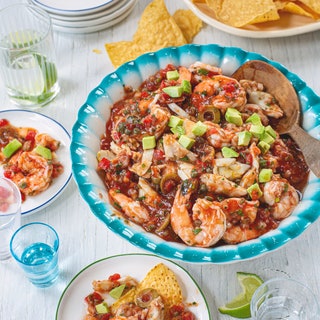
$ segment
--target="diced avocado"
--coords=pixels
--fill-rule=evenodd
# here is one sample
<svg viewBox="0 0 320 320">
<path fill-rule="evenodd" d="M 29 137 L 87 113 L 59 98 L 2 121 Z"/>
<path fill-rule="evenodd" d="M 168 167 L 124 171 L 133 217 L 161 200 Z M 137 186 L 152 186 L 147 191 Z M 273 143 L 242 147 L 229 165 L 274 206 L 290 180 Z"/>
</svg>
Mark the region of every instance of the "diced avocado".
<svg viewBox="0 0 320 320">
<path fill-rule="evenodd" d="M 192 91 L 192 89 L 190 81 L 186 80 L 182 80 L 181 86 L 183 90 L 183 92 L 187 93 L 191 93 Z"/>
<path fill-rule="evenodd" d="M 176 116 L 172 115 L 169 120 L 168 125 L 170 127 L 174 128 L 178 126 L 181 126 L 183 123 L 183 119 L 180 118 Z"/>
<path fill-rule="evenodd" d="M 252 200 L 253 199 L 255 200 L 261 197 L 263 193 L 262 192 L 260 188 L 258 183 L 254 183 L 256 184 L 251 185 L 247 190 L 248 193 Z"/>
<path fill-rule="evenodd" d="M 270 146 L 273 142 L 274 144 L 275 139 L 269 134 L 265 131 L 260 140 L 265 142 L 269 144 Z"/>
<path fill-rule="evenodd" d="M 178 126 L 170 129 L 172 133 L 173 133 L 179 137 L 180 137 L 180 136 L 185 134 L 185 130 L 182 126 Z"/>
<path fill-rule="evenodd" d="M 119 299 L 121 296 L 124 290 L 126 285 L 124 284 L 121 285 L 112 289 L 109 293 L 110 296 L 115 299 Z"/>
<path fill-rule="evenodd" d="M 142 138 L 142 145 L 144 150 L 148 149 L 152 149 L 155 148 L 156 144 L 156 141 L 155 136 L 147 136 Z"/>
<path fill-rule="evenodd" d="M 191 138 L 190 138 L 186 135 L 181 135 L 178 141 L 179 141 L 179 142 L 183 147 L 187 149 L 191 149 L 191 148 L 195 142 L 195 140 Z"/>
<path fill-rule="evenodd" d="M 250 142 L 252 135 L 249 131 L 242 131 L 238 133 L 238 145 L 241 146 L 248 146 Z"/>
<path fill-rule="evenodd" d="M 247 117 L 246 123 L 251 123 L 255 125 L 262 125 L 261 119 L 259 115 L 257 113 L 253 113 L 248 119 Z"/>
<path fill-rule="evenodd" d="M 52 153 L 50 149 L 45 147 L 41 145 L 39 145 L 35 148 L 35 152 L 44 158 L 48 160 L 51 160 L 52 158 Z"/>
<path fill-rule="evenodd" d="M 225 119 L 230 123 L 232 123 L 238 126 L 241 126 L 243 124 L 243 120 L 242 119 L 241 114 L 237 109 L 233 108 L 228 108 L 225 114 Z"/>
<path fill-rule="evenodd" d="M 272 169 L 268 169 L 264 168 L 260 171 L 259 176 L 259 182 L 262 183 L 270 181 L 273 174 L 273 173 Z"/>
<path fill-rule="evenodd" d="M 16 139 L 12 139 L 3 149 L 2 152 L 5 157 L 6 158 L 10 158 L 16 151 L 22 147 L 22 143 Z"/>
<path fill-rule="evenodd" d="M 167 71 L 166 76 L 167 79 L 170 80 L 177 80 L 180 76 L 178 71 L 176 70 L 172 70 L 174 71 Z"/>
<path fill-rule="evenodd" d="M 265 127 L 262 125 L 256 125 L 252 124 L 249 130 L 252 134 L 254 136 L 260 139 L 263 135 L 265 131 Z"/>
<path fill-rule="evenodd" d="M 207 130 L 207 127 L 203 122 L 199 121 L 192 127 L 192 133 L 196 136 L 200 136 L 204 135 Z"/>
<path fill-rule="evenodd" d="M 181 96 L 183 92 L 183 88 L 180 86 L 168 86 L 170 87 L 166 87 L 161 90 L 166 93 L 168 95 L 173 98 L 176 98 L 181 97 Z"/>
<path fill-rule="evenodd" d="M 228 147 L 224 147 L 221 149 L 223 157 L 226 158 L 235 158 L 239 156 L 239 153 L 232 149 Z"/>
<path fill-rule="evenodd" d="M 277 134 L 273 128 L 269 125 L 265 127 L 265 132 L 266 132 L 275 139 L 276 139 L 277 135 Z"/>
<path fill-rule="evenodd" d="M 264 154 L 270 149 L 270 145 L 267 143 L 263 141 L 260 141 L 258 144 L 258 146 L 260 149 L 262 153 L 263 154 Z"/>
<path fill-rule="evenodd" d="M 102 302 L 102 303 L 95 305 L 96 312 L 99 314 L 104 314 L 109 312 L 109 310 L 108 306 L 106 302 Z"/>
</svg>

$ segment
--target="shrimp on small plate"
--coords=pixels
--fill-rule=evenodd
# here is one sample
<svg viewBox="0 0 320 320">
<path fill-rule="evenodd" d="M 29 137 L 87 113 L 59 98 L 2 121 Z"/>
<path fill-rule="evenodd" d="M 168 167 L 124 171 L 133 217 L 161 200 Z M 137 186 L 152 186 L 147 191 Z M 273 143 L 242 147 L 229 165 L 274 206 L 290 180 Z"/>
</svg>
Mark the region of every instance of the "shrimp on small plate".
<svg viewBox="0 0 320 320">
<path fill-rule="evenodd" d="M 29 151 L 20 151 L 10 158 L 8 163 L 5 168 L 6 172 L 10 172 L 10 178 L 19 188 L 23 194 L 28 195 L 36 195 L 45 190 L 49 187 L 52 181 L 53 168 L 53 164 L 49 161 L 43 157 L 33 152 Z"/>
<path fill-rule="evenodd" d="M 170 219 L 171 225 L 174 231 L 186 244 L 201 247 L 210 247 L 219 241 L 223 235 L 226 229 L 226 218 L 224 213 L 218 203 L 201 198 L 198 198 L 192 207 L 192 216 L 189 215 L 188 209 L 192 192 L 192 181 L 186 179 L 178 189 L 176 193 L 170 215 Z"/>
</svg>

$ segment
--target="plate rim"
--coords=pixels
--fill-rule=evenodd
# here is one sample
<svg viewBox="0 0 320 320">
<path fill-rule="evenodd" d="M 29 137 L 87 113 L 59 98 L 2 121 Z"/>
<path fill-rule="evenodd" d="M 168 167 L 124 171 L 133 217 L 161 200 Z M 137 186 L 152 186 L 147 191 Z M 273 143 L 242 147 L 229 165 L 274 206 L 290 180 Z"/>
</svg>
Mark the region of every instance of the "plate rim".
<svg viewBox="0 0 320 320">
<path fill-rule="evenodd" d="M 70 165 L 71 170 L 63 184 L 59 190 L 48 199 L 44 202 L 26 211 L 21 212 L 21 216 L 26 216 L 35 213 L 41 209 L 44 208 L 50 204 L 55 200 L 59 197 L 58 196 L 62 194 L 62 193 L 68 185 L 71 179 L 72 175 L 72 169 Z M 22 109 L 8 109 L 4 110 L 0 110 L 0 118 L 3 113 L 25 113 L 34 114 L 38 116 L 43 117 L 59 126 L 70 140 L 70 146 L 71 144 L 71 136 L 70 134 L 63 125 L 56 120 L 52 118 L 51 117 L 35 111 Z"/>
<path fill-rule="evenodd" d="M 227 25 L 207 15 L 190 0 L 183 0 L 186 4 L 199 18 L 212 27 L 213 27 L 225 32 L 236 36 L 254 38 L 271 38 L 288 37 L 307 33 L 319 30 L 320 28 L 320 20 L 311 23 L 307 25 L 293 27 L 285 30 L 274 30 L 270 31 L 248 30 Z"/>
<path fill-rule="evenodd" d="M 208 320 L 212 319 L 208 301 L 203 291 L 198 283 L 194 278 L 190 272 L 176 262 L 166 258 L 158 256 L 154 254 L 146 253 L 124 253 L 120 254 L 116 254 L 99 259 L 90 263 L 77 272 L 68 283 L 61 294 L 58 301 L 55 314 L 55 320 L 59 320 L 58 317 L 59 313 L 59 309 L 63 301 L 64 296 L 66 295 L 69 289 L 76 280 L 81 274 L 95 265 L 106 262 L 110 260 L 119 258 L 140 257 L 145 256 L 143 257 L 153 258 L 160 261 L 164 261 L 171 265 L 172 265 L 188 277 L 192 282 L 198 290 L 204 301 L 206 310 L 207 310 Z M 161 263 L 156 261 L 155 261 L 156 264 Z M 140 281 L 143 279 L 139 280 Z"/>
<path fill-rule="evenodd" d="M 221 46 L 217 44 L 190 44 L 179 47 L 168 47 L 155 52 L 143 54 L 135 60 L 127 62 L 102 79 L 99 85 L 90 92 L 85 103 L 79 109 L 77 119 L 72 129 L 71 154 L 73 166 L 73 175 L 82 196 L 93 214 L 105 224 L 112 231 L 139 248 L 170 259 L 174 259 L 192 263 L 202 263 L 227 264 L 251 259 L 276 250 L 303 233 L 320 215 L 320 202 L 313 202 L 311 208 L 318 210 L 311 215 L 309 210 L 305 212 L 300 210 L 299 215 L 292 215 L 285 220 L 287 222 L 298 219 L 291 224 L 295 227 L 294 232 L 288 228 L 286 223 L 281 223 L 280 227 L 265 234 L 258 238 L 235 245 L 226 245 L 210 248 L 204 248 L 181 246 L 174 242 L 167 242 L 145 231 L 133 227 L 129 227 L 112 216 L 112 206 L 102 198 L 97 195 L 95 199 L 87 197 L 88 186 L 92 192 L 102 192 L 98 187 L 90 182 L 85 184 L 79 180 L 77 171 L 87 164 L 79 165 L 75 152 L 78 148 L 84 151 L 86 147 L 77 133 L 78 126 L 88 128 L 87 124 L 83 123 L 92 113 L 98 118 L 100 115 L 93 103 L 105 96 L 109 97 L 110 87 L 113 83 L 123 84 L 123 76 L 130 71 L 142 72 L 137 66 L 154 62 L 159 68 L 159 60 L 157 65 L 154 59 L 163 59 L 162 64 L 168 61 L 169 56 L 173 62 L 175 57 L 180 61 L 181 54 L 190 55 L 200 55 L 204 52 L 213 56 L 226 53 L 241 64 L 249 60 L 259 59 L 268 62 L 285 74 L 295 88 L 300 100 L 302 95 L 308 94 L 309 105 L 308 110 L 315 105 L 320 109 L 320 98 L 302 79 L 278 62 L 269 59 L 261 54 L 234 47 Z M 320 183 L 320 180 L 310 173 L 307 187 L 313 183 Z"/>
</svg>

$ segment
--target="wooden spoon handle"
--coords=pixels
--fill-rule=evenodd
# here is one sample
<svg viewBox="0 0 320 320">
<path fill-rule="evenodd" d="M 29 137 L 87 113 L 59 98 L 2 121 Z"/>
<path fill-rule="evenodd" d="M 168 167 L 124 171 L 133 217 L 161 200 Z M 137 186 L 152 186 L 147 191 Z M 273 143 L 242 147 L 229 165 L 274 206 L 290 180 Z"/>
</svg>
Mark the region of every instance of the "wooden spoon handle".
<svg viewBox="0 0 320 320">
<path fill-rule="evenodd" d="M 316 176 L 320 178 L 320 141 L 312 137 L 297 124 L 295 124 L 292 128 L 289 133 L 292 138 L 293 138 L 300 148 L 310 169 Z"/>
</svg>

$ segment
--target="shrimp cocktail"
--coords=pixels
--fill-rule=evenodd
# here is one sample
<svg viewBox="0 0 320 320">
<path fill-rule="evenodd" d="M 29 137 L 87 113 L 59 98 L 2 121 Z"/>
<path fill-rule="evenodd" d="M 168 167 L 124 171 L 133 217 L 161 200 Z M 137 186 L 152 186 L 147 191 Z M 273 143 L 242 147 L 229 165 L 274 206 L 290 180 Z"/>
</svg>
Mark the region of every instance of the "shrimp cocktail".
<svg viewBox="0 0 320 320">
<path fill-rule="evenodd" d="M 250 80 L 237 80 L 222 74 L 221 68 L 197 62 L 189 66 L 168 65 L 144 81 L 137 90 L 125 86 L 125 97 L 113 105 L 97 157 L 99 171 L 107 189 L 113 206 L 123 217 L 143 227 L 146 231 L 156 234 L 164 240 L 182 242 L 189 246 L 206 247 L 239 243 L 256 238 L 277 227 L 282 220 L 292 214 L 300 199 L 300 195 L 307 182 L 309 171 L 302 154 L 290 136 L 280 136 L 274 128 L 284 113 L 273 96 L 265 90 L 263 84 Z"/>
</svg>

